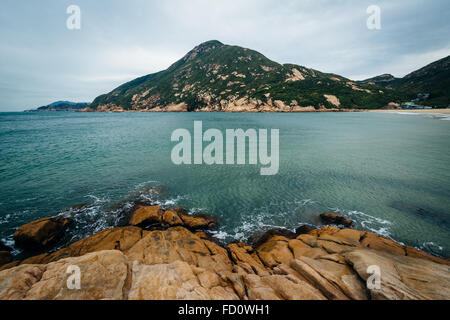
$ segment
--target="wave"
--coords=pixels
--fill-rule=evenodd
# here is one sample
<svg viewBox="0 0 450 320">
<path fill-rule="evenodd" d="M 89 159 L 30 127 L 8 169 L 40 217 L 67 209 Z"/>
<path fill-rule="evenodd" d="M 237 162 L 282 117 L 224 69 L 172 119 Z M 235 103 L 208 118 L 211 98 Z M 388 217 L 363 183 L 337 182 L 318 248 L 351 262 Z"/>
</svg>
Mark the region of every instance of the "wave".
<svg viewBox="0 0 450 320">
<path fill-rule="evenodd" d="M 265 205 L 252 209 L 252 203 L 248 203 L 231 216 L 222 215 L 208 208 L 186 205 L 185 209 L 192 215 L 207 212 L 216 216 L 219 220 L 219 226 L 208 232 L 226 244 L 234 241 L 248 242 L 253 235 L 272 229 L 285 229 L 295 232 L 295 228 L 305 225 L 316 227 L 321 227 L 321 223 L 318 217 L 321 213 L 329 211 L 339 213 L 354 220 L 356 229 L 367 230 L 394 240 L 391 229 L 393 225 L 391 221 L 356 210 L 350 210 L 326 207 L 318 201 L 311 199 L 304 199 L 282 200 L 269 200 Z M 59 242 L 55 249 L 60 249 L 71 243 L 85 238 L 105 229 L 126 225 L 127 217 L 140 205 L 158 205 L 165 209 L 176 207 L 182 204 L 191 203 L 189 196 L 184 195 L 170 196 L 163 187 L 159 185 L 157 181 L 147 181 L 135 186 L 123 200 L 115 201 L 106 196 L 91 194 L 85 196 L 92 201 L 87 204 L 64 209 L 56 216 L 73 218 L 75 222 L 65 235 L 64 241 Z M 433 242 L 427 242 L 417 248 L 440 255 L 444 252 L 444 248 Z M 1 240 L 14 249 L 13 255 L 21 253 L 20 249 L 14 247 L 14 241 L 11 235 Z M 0 218 L 0 224 L 9 222 L 12 217 L 8 214 Z"/>
<path fill-rule="evenodd" d="M 4 216 L 0 217 L 0 224 L 4 224 L 9 223 L 10 220 L 12 216 L 11 214 L 7 214 Z"/>
<path fill-rule="evenodd" d="M 364 229 L 375 233 L 388 238 L 392 238 L 391 232 L 389 228 L 392 225 L 391 221 L 373 216 L 356 210 L 340 210 L 334 207 L 333 211 L 337 212 L 349 217 L 355 222 L 357 226 L 360 225 Z"/>
<path fill-rule="evenodd" d="M 396 112 L 396 114 L 405 115 L 423 115 L 426 113 L 422 113 L 406 112 Z"/>
<path fill-rule="evenodd" d="M 418 249 L 423 251 L 427 251 L 439 256 L 442 256 L 443 251 L 444 253 L 444 248 L 441 246 L 433 242 L 426 242 L 417 248 Z"/>
<path fill-rule="evenodd" d="M 430 113 L 422 112 L 418 113 L 410 112 L 396 112 L 396 114 L 405 115 L 416 115 L 423 116 L 434 119 L 443 120 L 450 120 L 450 116 L 449 114 L 437 113 Z"/>
<path fill-rule="evenodd" d="M 438 120 L 442 120 L 446 121 L 450 120 L 450 115 L 446 114 L 436 114 L 435 117 L 436 118 L 440 119 Z"/>
<path fill-rule="evenodd" d="M 317 201 L 310 199 L 302 199 L 304 200 L 284 201 L 272 201 L 266 206 L 260 207 L 243 214 L 237 219 L 231 221 L 232 225 L 220 225 L 218 229 L 210 232 L 224 242 L 240 241 L 244 242 L 249 240 L 255 234 L 272 229 L 286 229 L 295 232 L 295 229 L 303 225 L 308 225 L 315 228 L 319 228 L 322 226 L 321 222 L 318 218 L 319 214 L 326 211 L 330 211 L 342 214 L 350 218 L 354 221 L 357 228 L 370 231 L 385 237 L 392 239 L 392 234 L 390 228 L 393 223 L 388 220 L 373 216 L 357 210 L 345 210 L 337 208 L 332 208 L 324 207 Z"/>
</svg>

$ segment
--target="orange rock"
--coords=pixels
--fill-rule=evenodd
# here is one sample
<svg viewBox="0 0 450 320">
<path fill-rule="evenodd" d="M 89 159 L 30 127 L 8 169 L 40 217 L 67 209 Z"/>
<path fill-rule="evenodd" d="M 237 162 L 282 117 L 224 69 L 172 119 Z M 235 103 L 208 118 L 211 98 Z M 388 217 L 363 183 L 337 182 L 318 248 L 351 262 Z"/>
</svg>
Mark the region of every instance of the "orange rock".
<svg viewBox="0 0 450 320">
<path fill-rule="evenodd" d="M 292 252 L 289 248 L 288 243 L 289 239 L 281 236 L 274 236 L 257 248 L 258 255 L 263 263 L 267 266 L 272 268 L 282 263 L 289 265 L 291 261 L 294 257 Z"/>
<path fill-rule="evenodd" d="M 164 213 L 161 207 L 157 206 L 140 206 L 133 214 L 129 222 L 132 225 L 136 226 L 140 225 L 160 223 L 162 222 L 163 214 Z"/>
<path fill-rule="evenodd" d="M 137 226 L 145 226 L 153 224 L 159 224 L 169 226 L 184 226 L 193 230 L 198 229 L 207 229 L 212 228 L 217 224 L 217 220 L 213 217 L 205 214 L 191 215 L 186 214 L 184 210 L 180 209 L 171 209 L 164 211 L 160 206 L 140 206 L 132 215 L 129 224 Z"/>
<path fill-rule="evenodd" d="M 44 218 L 29 223 L 21 226 L 17 230 L 14 234 L 14 239 L 17 246 L 27 249 L 39 249 L 44 247 L 52 243 L 63 231 L 71 221 L 70 219 L 62 218 Z"/>
<path fill-rule="evenodd" d="M 346 227 L 350 227 L 354 224 L 352 220 L 347 218 L 340 214 L 334 213 L 324 213 L 320 215 L 321 220 L 325 223 L 330 224 L 342 225 Z"/>
<path fill-rule="evenodd" d="M 0 299 L 218 299 L 222 300 L 241 299 L 245 300 L 262 299 L 308 300 L 335 299 L 450 299 L 450 274 L 446 260 L 431 257 L 413 248 L 407 247 L 369 232 L 327 227 L 293 238 L 277 235 L 270 236 L 256 248 L 244 243 L 231 243 L 225 249 L 204 232 L 194 232 L 183 226 L 170 227 L 162 230 L 145 231 L 138 227 L 130 226 L 105 230 L 53 253 L 46 253 L 20 262 L 13 262 L 0 267 Z M 68 277 L 67 268 L 70 264 L 81 268 L 81 290 L 68 290 L 65 284 Z M 368 289 L 366 282 L 370 276 L 368 266 L 380 266 L 382 285 L 382 290 Z M 184 212 L 175 210 L 167 215 L 165 211 L 161 216 L 163 223 L 186 216 Z"/>
<path fill-rule="evenodd" d="M 366 247 L 382 251 L 384 251 L 400 255 L 405 255 L 405 251 L 404 246 L 392 240 L 378 235 L 373 233 L 367 232 L 361 241 L 361 244 Z"/>
<path fill-rule="evenodd" d="M 310 235 L 316 237 L 320 236 L 323 232 L 324 233 L 332 235 L 340 231 L 341 230 L 339 227 L 333 226 L 325 226 L 325 227 L 318 229 L 313 230 L 308 233 Z"/>
<path fill-rule="evenodd" d="M 260 274 L 267 273 L 263 264 L 257 256 L 253 255 L 253 248 L 243 243 L 232 243 L 227 246 L 228 250 L 229 251 L 234 262 L 235 263 L 240 266 L 248 273 L 253 273 Z"/>
<path fill-rule="evenodd" d="M 447 265 L 439 264 L 427 260 L 409 257 L 378 250 L 373 250 L 362 248 L 342 254 L 346 260 L 365 282 L 374 274 L 369 272 L 369 267 L 376 266 L 381 274 L 379 287 L 369 288 L 371 298 L 375 300 L 448 300 L 450 297 L 450 273 Z"/>
<path fill-rule="evenodd" d="M 143 237 L 145 232 L 140 228 L 132 226 L 127 226 L 127 227 L 108 229 L 104 230 L 89 237 L 78 241 L 65 248 L 59 250 L 51 253 L 46 253 L 29 258 L 21 262 L 21 264 L 44 264 L 70 257 L 76 257 L 84 255 L 88 253 L 105 250 L 119 250 L 124 251 L 130 248 Z"/>
<path fill-rule="evenodd" d="M 207 229 L 212 228 L 217 225 L 217 220 L 213 217 L 208 215 L 200 214 L 198 215 L 193 216 L 185 215 L 179 215 L 183 222 L 183 225 L 191 229 Z"/>
<path fill-rule="evenodd" d="M 450 265 L 450 260 L 437 257 L 436 257 L 425 252 L 419 250 L 413 247 L 407 246 L 405 246 L 406 255 L 410 257 L 412 257 L 424 259 L 436 262 L 437 263 Z"/>
<path fill-rule="evenodd" d="M 170 226 L 175 226 L 182 225 L 184 224 L 182 219 L 180 217 L 176 211 L 172 210 L 166 210 L 163 215 L 162 219 L 164 223 Z"/>
<path fill-rule="evenodd" d="M 125 286 L 130 273 L 128 269 L 128 262 L 125 256 L 119 251 L 114 250 L 112 251 L 102 251 L 88 254 L 81 257 L 71 258 L 65 259 L 45 265 L 22 265 L 18 267 L 0 272 L 0 299 L 52 300 L 89 300 L 112 299 L 118 300 L 124 298 Z M 70 266 L 75 266 L 79 268 L 81 278 L 79 289 L 69 289 L 67 283 L 70 275 L 67 271 Z"/>
</svg>

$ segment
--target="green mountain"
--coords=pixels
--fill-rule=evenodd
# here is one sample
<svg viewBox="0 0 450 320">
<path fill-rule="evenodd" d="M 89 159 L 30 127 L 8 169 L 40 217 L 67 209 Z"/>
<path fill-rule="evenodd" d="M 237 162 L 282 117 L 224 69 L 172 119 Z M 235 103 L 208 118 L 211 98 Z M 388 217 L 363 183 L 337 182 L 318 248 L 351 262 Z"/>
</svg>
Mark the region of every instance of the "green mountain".
<svg viewBox="0 0 450 320">
<path fill-rule="evenodd" d="M 432 63 L 420 69 L 409 74 L 402 78 L 395 78 L 389 75 L 384 75 L 362 81 L 362 83 L 372 83 L 399 91 L 400 94 L 404 94 L 410 99 L 415 99 L 420 94 L 430 94 L 429 98 L 420 102 L 420 104 L 433 106 L 444 107 L 450 106 L 450 56 Z"/>
<path fill-rule="evenodd" d="M 384 74 L 379 76 L 378 76 L 361 81 L 360 80 L 361 83 L 372 84 L 383 85 L 387 85 L 398 79 L 399 78 L 395 78 L 393 75 L 389 74 Z"/>
<path fill-rule="evenodd" d="M 296 111 L 306 107 L 313 108 L 382 108 L 391 102 L 402 103 L 408 96 L 409 92 L 403 92 L 379 83 L 370 83 L 356 82 L 338 75 L 326 73 L 294 64 L 280 64 L 270 60 L 256 51 L 236 46 L 225 45 L 218 41 L 208 41 L 196 47 L 166 70 L 139 78 L 124 84 L 107 94 L 97 97 L 90 106 L 90 110 L 103 111 L 120 111 L 125 110 L 148 111 Z"/>
</svg>

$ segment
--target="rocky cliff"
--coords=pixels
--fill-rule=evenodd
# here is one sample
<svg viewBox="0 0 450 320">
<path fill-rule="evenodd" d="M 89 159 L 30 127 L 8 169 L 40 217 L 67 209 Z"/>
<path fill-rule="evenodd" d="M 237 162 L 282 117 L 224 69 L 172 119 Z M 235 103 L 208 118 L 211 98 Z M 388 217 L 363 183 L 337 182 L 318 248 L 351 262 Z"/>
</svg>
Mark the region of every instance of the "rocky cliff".
<svg viewBox="0 0 450 320">
<path fill-rule="evenodd" d="M 297 234 L 279 231 L 268 232 L 251 245 L 243 243 L 232 243 L 224 246 L 204 232 L 194 230 L 213 226 L 217 222 L 206 216 L 193 217 L 176 210 L 163 210 L 157 207 L 140 207 L 129 220 L 139 226 L 129 226 L 105 230 L 60 250 L 0 266 L 0 299 L 223 299 L 227 300 L 248 299 L 324 300 L 407 299 L 450 299 L 450 261 L 436 257 L 369 232 L 330 226 L 319 229 L 300 228 Z M 69 266 L 77 266 L 81 272 L 80 289 L 69 289 L 67 282 L 71 275 Z M 367 287 L 367 280 L 371 281 L 370 269 L 377 265 L 381 274 L 380 287 Z"/>
</svg>

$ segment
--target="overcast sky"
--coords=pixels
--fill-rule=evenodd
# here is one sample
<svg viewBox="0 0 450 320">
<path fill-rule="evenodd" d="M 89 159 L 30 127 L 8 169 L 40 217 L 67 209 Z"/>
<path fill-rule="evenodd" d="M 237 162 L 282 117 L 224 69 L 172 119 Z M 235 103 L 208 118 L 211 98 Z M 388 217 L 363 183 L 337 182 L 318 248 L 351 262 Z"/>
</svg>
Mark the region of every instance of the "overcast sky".
<svg viewBox="0 0 450 320">
<path fill-rule="evenodd" d="M 140 76 L 165 69 L 199 43 L 212 39 L 257 50 L 276 62 L 298 64 L 358 80 L 386 73 L 400 77 L 450 54 L 450 0 L 282 0 L 104 0 L 42 0 L 2 0 L 0 6 L 0 111 L 22 110 L 45 105 L 58 100 L 84 101 L 89 102 L 99 95 L 110 91 L 122 83 Z M 73 4 L 81 8 L 81 30 L 70 30 L 66 27 L 67 7 Z M 381 30 L 368 30 L 366 23 L 368 6 L 374 4 L 381 8 Z"/>
</svg>

